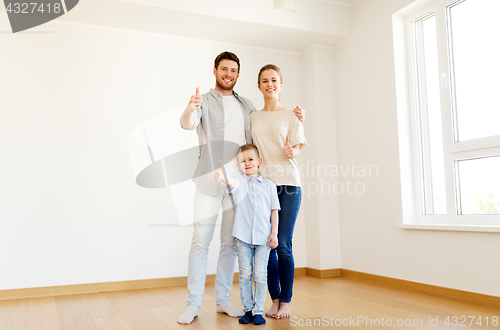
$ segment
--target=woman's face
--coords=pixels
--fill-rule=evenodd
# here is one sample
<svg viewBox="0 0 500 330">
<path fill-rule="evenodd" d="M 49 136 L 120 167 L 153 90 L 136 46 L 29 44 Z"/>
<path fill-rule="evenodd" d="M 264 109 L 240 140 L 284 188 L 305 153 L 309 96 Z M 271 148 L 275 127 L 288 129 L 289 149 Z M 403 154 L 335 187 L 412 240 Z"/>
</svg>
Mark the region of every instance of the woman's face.
<svg viewBox="0 0 500 330">
<path fill-rule="evenodd" d="M 262 72 L 260 77 L 259 84 L 259 89 L 265 98 L 271 98 L 278 97 L 281 89 L 283 85 L 281 82 L 279 75 L 275 70 L 270 69 Z"/>
</svg>

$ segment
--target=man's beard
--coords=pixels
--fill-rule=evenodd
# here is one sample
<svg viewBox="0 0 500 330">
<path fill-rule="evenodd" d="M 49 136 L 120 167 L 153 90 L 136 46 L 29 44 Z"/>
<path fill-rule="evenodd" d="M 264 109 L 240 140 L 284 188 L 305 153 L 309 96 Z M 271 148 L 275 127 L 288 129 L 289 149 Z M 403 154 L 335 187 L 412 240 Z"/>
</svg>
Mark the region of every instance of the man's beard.
<svg viewBox="0 0 500 330">
<path fill-rule="evenodd" d="M 217 87 L 223 90 L 230 91 L 232 91 L 233 88 L 236 83 L 236 80 L 233 80 L 231 84 L 232 85 L 227 86 L 220 82 L 221 81 L 222 81 L 222 79 L 221 77 L 219 82 L 219 79 L 216 80 Z"/>
</svg>

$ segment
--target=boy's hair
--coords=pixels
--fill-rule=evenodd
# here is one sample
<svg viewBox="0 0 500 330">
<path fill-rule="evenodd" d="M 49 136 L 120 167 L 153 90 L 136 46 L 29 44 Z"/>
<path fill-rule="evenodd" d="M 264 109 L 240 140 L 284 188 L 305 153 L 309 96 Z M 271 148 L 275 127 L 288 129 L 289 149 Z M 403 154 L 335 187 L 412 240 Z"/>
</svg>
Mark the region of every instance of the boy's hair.
<svg viewBox="0 0 500 330">
<path fill-rule="evenodd" d="M 240 63 L 239 59 L 235 54 L 231 52 L 226 51 L 224 52 L 223 52 L 216 57 L 214 63 L 214 68 L 217 69 L 221 61 L 225 59 L 234 61 L 237 63 L 238 67 L 238 74 L 240 71 Z"/>
<path fill-rule="evenodd" d="M 238 150 L 238 154 L 244 151 L 253 149 L 254 150 L 255 150 L 257 157 L 260 158 L 260 154 L 258 149 L 256 145 L 252 144 L 245 144 L 241 146 L 240 146 Z"/>
</svg>

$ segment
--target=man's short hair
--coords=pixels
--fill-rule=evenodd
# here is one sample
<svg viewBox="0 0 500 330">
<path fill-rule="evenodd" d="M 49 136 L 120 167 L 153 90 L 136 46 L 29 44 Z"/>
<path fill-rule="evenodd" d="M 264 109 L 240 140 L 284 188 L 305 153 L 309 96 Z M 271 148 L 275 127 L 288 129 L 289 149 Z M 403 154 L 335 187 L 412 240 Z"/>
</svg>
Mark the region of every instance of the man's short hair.
<svg viewBox="0 0 500 330">
<path fill-rule="evenodd" d="M 238 155 L 241 152 L 249 150 L 255 150 L 257 157 L 260 158 L 260 154 L 258 149 L 256 145 L 252 144 L 245 144 L 241 146 L 240 146 L 238 150 Z"/>
<path fill-rule="evenodd" d="M 214 68 L 217 69 L 221 61 L 225 59 L 234 61 L 237 63 L 238 67 L 238 74 L 240 71 L 240 63 L 239 59 L 235 54 L 231 52 L 226 51 L 224 52 L 223 52 L 216 57 L 214 63 Z"/>
</svg>

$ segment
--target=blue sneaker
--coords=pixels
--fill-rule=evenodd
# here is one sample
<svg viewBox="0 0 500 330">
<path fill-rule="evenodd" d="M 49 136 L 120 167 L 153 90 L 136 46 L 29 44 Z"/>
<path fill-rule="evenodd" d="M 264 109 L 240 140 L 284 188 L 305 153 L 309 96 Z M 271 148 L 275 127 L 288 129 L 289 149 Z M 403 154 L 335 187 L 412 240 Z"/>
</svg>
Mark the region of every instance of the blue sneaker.
<svg viewBox="0 0 500 330">
<path fill-rule="evenodd" d="M 242 324 L 248 324 L 253 320 L 252 311 L 249 311 L 245 313 L 245 315 L 240 318 L 239 319 L 239 323 Z M 265 323 L 265 320 L 264 321 Z"/>
<path fill-rule="evenodd" d="M 266 323 L 266 321 L 261 314 L 257 314 L 253 316 L 253 321 L 254 325 L 262 325 Z"/>
</svg>

